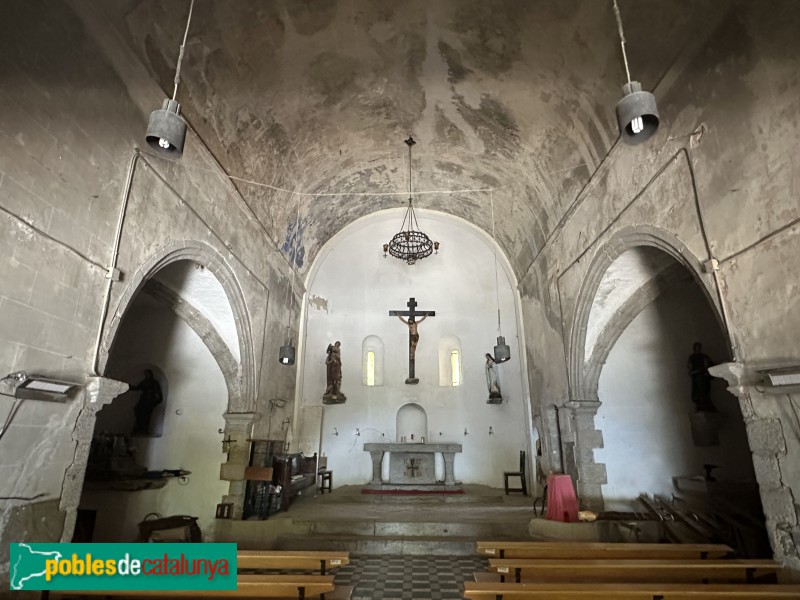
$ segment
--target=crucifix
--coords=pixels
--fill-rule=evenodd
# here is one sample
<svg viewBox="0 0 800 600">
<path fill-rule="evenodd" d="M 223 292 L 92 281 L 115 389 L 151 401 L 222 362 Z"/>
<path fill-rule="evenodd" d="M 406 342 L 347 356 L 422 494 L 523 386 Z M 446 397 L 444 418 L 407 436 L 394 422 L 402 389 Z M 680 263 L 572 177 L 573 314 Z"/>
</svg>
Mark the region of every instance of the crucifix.
<svg viewBox="0 0 800 600">
<path fill-rule="evenodd" d="M 407 303 L 408 310 L 393 310 L 389 311 L 389 316 L 396 316 L 408 326 L 409 332 L 409 375 L 405 382 L 407 384 L 416 384 L 420 381 L 415 376 L 415 354 L 416 348 L 419 338 L 417 327 L 426 318 L 435 316 L 435 311 L 416 311 L 417 304 L 414 297 L 410 297 Z M 422 317 L 418 322 L 415 317 Z M 402 317 L 408 316 L 407 320 Z"/>
</svg>

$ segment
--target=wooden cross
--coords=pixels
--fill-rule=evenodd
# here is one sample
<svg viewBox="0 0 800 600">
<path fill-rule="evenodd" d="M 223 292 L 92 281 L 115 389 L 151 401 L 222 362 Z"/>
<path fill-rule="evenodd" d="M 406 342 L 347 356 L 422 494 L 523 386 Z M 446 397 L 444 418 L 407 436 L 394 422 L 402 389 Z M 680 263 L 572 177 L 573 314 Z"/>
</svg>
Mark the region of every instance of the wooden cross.
<svg viewBox="0 0 800 600">
<path fill-rule="evenodd" d="M 421 470 L 419 464 L 419 459 L 411 458 L 406 461 L 406 466 L 408 473 L 409 477 L 417 477 L 418 475 L 417 471 Z"/>
<path fill-rule="evenodd" d="M 419 338 L 417 327 L 426 317 L 435 317 L 435 311 L 416 311 L 417 304 L 414 297 L 410 297 L 407 303 L 408 310 L 393 310 L 389 311 L 389 316 L 397 316 L 408 326 L 409 332 L 409 375 L 405 382 L 407 384 L 416 384 L 420 381 L 415 377 L 415 354 L 416 348 Z M 422 317 L 418 323 L 416 317 Z M 402 319 L 406 315 L 408 319 Z"/>
</svg>

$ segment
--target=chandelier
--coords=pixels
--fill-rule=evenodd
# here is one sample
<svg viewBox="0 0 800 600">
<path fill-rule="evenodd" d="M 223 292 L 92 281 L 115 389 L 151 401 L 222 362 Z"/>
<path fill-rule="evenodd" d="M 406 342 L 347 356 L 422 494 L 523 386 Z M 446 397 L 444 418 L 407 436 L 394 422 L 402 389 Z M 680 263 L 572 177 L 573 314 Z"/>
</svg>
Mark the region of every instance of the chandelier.
<svg viewBox="0 0 800 600">
<path fill-rule="evenodd" d="M 383 245 L 384 257 L 388 254 L 405 262 L 411 266 L 418 260 L 429 256 L 436 251 L 438 255 L 439 242 L 433 242 L 419 227 L 414 210 L 412 194 L 412 146 L 416 143 L 412 136 L 403 141 L 408 145 L 409 165 L 408 189 L 409 195 L 407 208 L 400 231 L 394 235 L 389 243 Z"/>
</svg>

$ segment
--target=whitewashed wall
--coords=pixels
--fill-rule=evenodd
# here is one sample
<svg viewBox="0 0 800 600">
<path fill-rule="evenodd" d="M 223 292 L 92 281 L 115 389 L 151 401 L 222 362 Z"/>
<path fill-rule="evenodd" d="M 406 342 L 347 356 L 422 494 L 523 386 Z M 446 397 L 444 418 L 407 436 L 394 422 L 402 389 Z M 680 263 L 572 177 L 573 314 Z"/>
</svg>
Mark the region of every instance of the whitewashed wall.
<svg viewBox="0 0 800 600">
<path fill-rule="evenodd" d="M 718 326 L 704 296 L 695 284 L 689 283 L 661 296 L 638 315 L 618 339 L 601 373 L 598 392 L 602 405 L 596 417 L 597 428 L 603 431 L 604 448 L 595 451 L 595 461 L 606 464 L 608 483 L 603 488 L 606 510 L 624 510 L 642 493 L 672 495 L 672 476 L 702 475 L 704 462 L 721 466 L 714 474 L 719 480 L 752 480 L 754 476 L 751 457 L 737 398 L 727 392 L 724 380 L 713 380 L 712 399 L 723 418 L 719 447 L 698 447 L 693 444 L 689 416 L 694 410 L 686 364 L 694 342 L 701 341 L 705 353 L 718 362 L 724 360 L 725 346 Z"/>
<path fill-rule="evenodd" d="M 142 295 L 126 316 L 114 352 L 114 377 L 136 384 L 141 380 L 144 368 L 154 364 L 162 371 L 168 383 L 163 409 L 163 436 L 158 438 L 134 438 L 138 463 L 151 469 L 184 469 L 192 472 L 185 487 L 175 480 L 158 490 L 131 492 L 84 492 L 80 508 L 98 510 L 94 541 L 132 541 L 137 535 L 137 525 L 148 513 L 156 512 L 164 516 L 180 514 L 196 516 L 206 540 L 212 532 L 216 502 L 227 492 L 228 484 L 219 479 L 220 465 L 224 458 L 218 430 L 226 425 L 222 416 L 227 406 L 227 391 L 224 379 L 216 362 L 197 334 L 173 314 Z M 139 393 L 128 392 L 98 413 L 97 433 L 114 430 L 116 424 L 130 422 Z"/>
<path fill-rule="evenodd" d="M 503 332 L 512 350 L 512 360 L 497 367 L 506 403 L 488 406 L 484 367 L 486 351 L 492 353 L 498 333 L 492 239 L 456 218 L 419 210 L 420 228 L 442 244 L 440 252 L 411 266 L 382 254 L 382 246 L 399 228 L 404 211 L 391 210 L 359 220 L 335 237 L 318 256 L 309 276 L 299 393 L 303 405 L 321 405 L 326 379 L 324 363 L 327 345 L 338 340 L 342 343 L 343 377 L 342 390 L 348 397 L 346 404 L 325 406 L 321 446 L 338 485 L 367 483 L 371 475 L 371 461 L 362 444 L 375 441 L 395 441 L 397 409 L 410 402 L 417 403 L 427 412 L 428 438 L 430 442 L 454 442 L 463 444 L 463 452 L 454 459 L 456 480 L 502 488 L 502 471 L 516 469 L 519 451 L 528 447 L 529 427 L 520 361 L 524 355 L 519 348 L 515 283 L 507 275 L 505 259 L 501 256 L 498 263 Z M 408 366 L 408 329 L 395 317 L 388 317 L 389 310 L 405 309 L 409 296 L 417 298 L 418 310 L 435 310 L 437 315 L 419 324 L 420 339 L 416 356 L 417 385 L 405 385 Z M 457 388 L 440 386 L 439 365 L 440 340 L 455 336 L 460 341 L 463 361 L 463 385 Z M 379 336 L 384 343 L 383 386 L 369 387 L 362 384 L 362 341 L 368 336 Z"/>
</svg>

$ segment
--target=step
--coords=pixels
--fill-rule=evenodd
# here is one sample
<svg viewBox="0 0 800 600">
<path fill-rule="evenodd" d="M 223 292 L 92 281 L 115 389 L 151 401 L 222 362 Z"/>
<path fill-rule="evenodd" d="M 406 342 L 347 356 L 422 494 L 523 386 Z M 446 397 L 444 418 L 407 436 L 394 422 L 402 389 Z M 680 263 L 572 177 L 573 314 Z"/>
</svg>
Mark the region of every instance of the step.
<svg viewBox="0 0 800 600">
<path fill-rule="evenodd" d="M 445 555 L 474 556 L 476 552 L 476 543 L 474 538 L 460 537 L 439 537 L 417 536 L 402 537 L 388 536 L 321 535 L 314 536 L 290 535 L 279 538 L 275 550 L 307 550 L 348 551 L 354 554 L 381 555 Z"/>
<path fill-rule="evenodd" d="M 438 522 L 398 521 L 384 521 L 365 519 L 319 519 L 293 519 L 292 534 L 323 535 L 339 535 L 383 537 L 461 537 L 475 539 L 484 538 L 513 537 L 521 532 L 527 533 L 529 519 L 498 521 L 471 521 L 446 523 Z"/>
<path fill-rule="evenodd" d="M 472 504 L 494 506 L 506 504 L 515 506 L 526 505 L 532 505 L 533 497 L 525 497 L 518 494 L 507 496 L 501 493 L 497 495 L 474 495 L 464 494 L 442 495 L 416 495 L 412 496 L 384 494 L 338 494 L 334 493 L 317 496 L 316 501 L 326 504 L 351 503 L 390 504 L 407 504 L 411 502 L 418 504 Z"/>
</svg>

